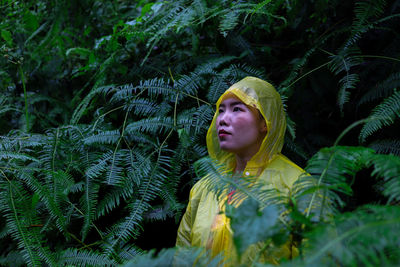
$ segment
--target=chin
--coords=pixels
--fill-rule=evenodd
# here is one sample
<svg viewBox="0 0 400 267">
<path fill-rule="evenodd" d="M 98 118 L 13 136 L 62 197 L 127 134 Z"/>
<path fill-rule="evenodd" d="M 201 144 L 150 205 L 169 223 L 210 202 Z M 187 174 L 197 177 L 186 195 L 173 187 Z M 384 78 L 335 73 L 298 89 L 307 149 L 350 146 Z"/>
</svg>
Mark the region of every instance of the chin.
<svg viewBox="0 0 400 267">
<path fill-rule="evenodd" d="M 220 149 L 226 152 L 233 152 L 233 149 L 228 145 L 224 144 L 220 144 Z"/>
</svg>

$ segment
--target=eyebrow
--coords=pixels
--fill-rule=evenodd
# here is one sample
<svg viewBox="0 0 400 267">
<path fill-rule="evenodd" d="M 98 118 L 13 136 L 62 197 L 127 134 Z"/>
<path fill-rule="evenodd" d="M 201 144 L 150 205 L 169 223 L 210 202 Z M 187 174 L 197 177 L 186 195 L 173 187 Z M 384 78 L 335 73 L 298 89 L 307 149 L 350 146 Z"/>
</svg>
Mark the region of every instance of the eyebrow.
<svg viewBox="0 0 400 267">
<path fill-rule="evenodd" d="M 244 103 L 240 101 L 238 101 L 230 103 L 229 107 L 230 106 L 233 107 L 231 106 L 242 105 L 246 105 Z M 225 107 L 225 104 L 220 104 L 220 107 Z"/>
</svg>

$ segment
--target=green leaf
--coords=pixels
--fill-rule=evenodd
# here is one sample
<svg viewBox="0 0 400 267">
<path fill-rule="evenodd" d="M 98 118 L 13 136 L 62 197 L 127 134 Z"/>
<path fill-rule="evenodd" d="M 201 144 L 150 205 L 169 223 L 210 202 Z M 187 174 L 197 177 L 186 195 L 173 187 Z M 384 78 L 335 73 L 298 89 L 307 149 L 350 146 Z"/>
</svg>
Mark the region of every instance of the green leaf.
<svg viewBox="0 0 400 267">
<path fill-rule="evenodd" d="M 71 55 L 78 55 L 84 57 L 86 57 L 90 55 L 92 51 L 89 49 L 77 47 L 73 48 L 71 48 L 66 51 L 66 56 L 69 57 Z"/>
<path fill-rule="evenodd" d="M 265 241 L 270 238 L 279 233 L 282 228 L 282 226 L 279 220 L 279 212 L 276 206 L 268 206 L 261 210 L 259 208 L 259 202 L 252 199 L 246 199 L 236 210 L 233 206 L 227 205 L 226 214 L 231 220 L 231 226 L 234 233 L 233 237 L 235 245 L 241 255 L 250 245 L 255 244 L 261 241 Z"/>
<path fill-rule="evenodd" d="M 11 33 L 7 30 L 3 29 L 1 32 L 1 37 L 6 41 L 9 46 L 13 46 L 12 45 L 13 42 Z"/>
<path fill-rule="evenodd" d="M 37 17 L 32 12 L 28 12 L 24 15 L 25 27 L 30 31 L 34 31 L 39 27 L 39 23 Z"/>
</svg>

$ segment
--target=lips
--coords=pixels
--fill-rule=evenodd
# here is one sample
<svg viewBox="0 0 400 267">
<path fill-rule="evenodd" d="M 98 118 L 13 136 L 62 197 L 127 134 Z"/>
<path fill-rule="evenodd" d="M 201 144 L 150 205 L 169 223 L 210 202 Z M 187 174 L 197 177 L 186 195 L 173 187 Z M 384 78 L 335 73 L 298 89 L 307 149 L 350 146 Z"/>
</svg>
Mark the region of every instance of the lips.
<svg viewBox="0 0 400 267">
<path fill-rule="evenodd" d="M 231 135 L 231 133 L 223 129 L 222 129 L 218 131 L 218 135 L 219 137 L 223 137 L 229 135 Z"/>
</svg>

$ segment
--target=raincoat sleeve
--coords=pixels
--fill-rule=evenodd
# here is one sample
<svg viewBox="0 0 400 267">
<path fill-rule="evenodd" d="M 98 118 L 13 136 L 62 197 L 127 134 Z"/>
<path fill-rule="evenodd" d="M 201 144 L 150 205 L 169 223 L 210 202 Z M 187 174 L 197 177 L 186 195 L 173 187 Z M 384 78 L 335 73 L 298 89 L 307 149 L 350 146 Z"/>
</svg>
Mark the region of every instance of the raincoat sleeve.
<svg viewBox="0 0 400 267">
<path fill-rule="evenodd" d="M 200 195 L 199 182 L 190 190 L 189 202 L 187 206 L 186 211 L 181 221 L 177 234 L 176 246 L 192 246 L 192 230 L 196 214 L 200 199 Z"/>
</svg>

